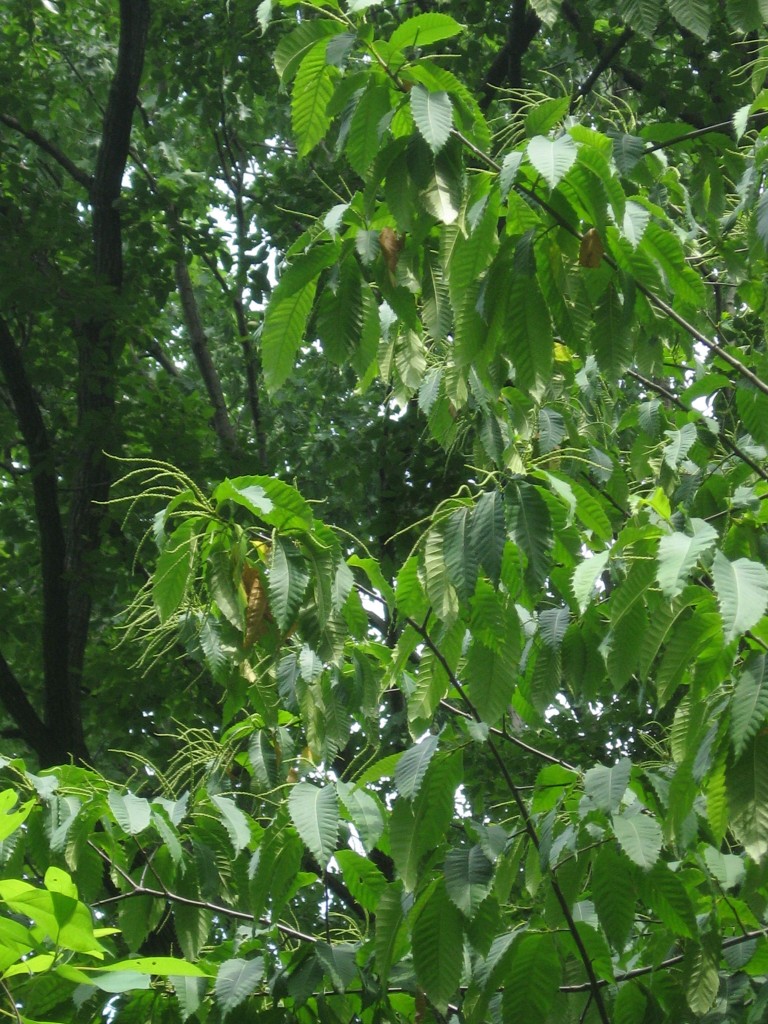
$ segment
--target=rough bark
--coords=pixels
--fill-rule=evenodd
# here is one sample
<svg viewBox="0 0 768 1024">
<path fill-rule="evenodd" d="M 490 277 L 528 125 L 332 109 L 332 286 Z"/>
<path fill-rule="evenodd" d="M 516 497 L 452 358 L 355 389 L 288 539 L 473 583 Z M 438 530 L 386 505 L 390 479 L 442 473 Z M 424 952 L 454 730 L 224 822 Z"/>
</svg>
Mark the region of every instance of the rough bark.
<svg viewBox="0 0 768 1024">
<path fill-rule="evenodd" d="M 124 343 L 111 302 L 121 291 L 123 280 L 122 225 L 118 203 L 127 160 L 132 121 L 144 61 L 149 21 L 149 0 L 120 0 L 120 35 L 116 70 L 109 91 L 102 132 L 90 194 L 92 210 L 93 264 L 97 314 L 76 332 L 78 356 L 78 419 L 74 444 L 75 467 L 67 533 L 67 576 L 70 583 L 69 624 L 70 635 L 69 654 L 70 682 L 68 716 L 72 722 L 81 723 L 79 695 L 91 612 L 92 590 L 97 573 L 95 562 L 110 484 L 110 471 L 104 451 L 115 448 L 116 375 L 118 359 Z M 58 709 L 61 697 L 47 688 L 46 719 Z M 79 747 L 75 733 L 71 739 L 73 751 Z"/>
<path fill-rule="evenodd" d="M 68 669 L 68 627 L 66 614 L 68 591 L 65 576 L 65 539 L 60 513 L 56 467 L 52 445 L 19 349 L 6 321 L 0 317 L 0 367 L 13 403 L 16 419 L 28 453 L 40 547 L 43 603 L 42 656 L 46 695 L 45 726 L 26 699 L 14 691 L 11 667 L 4 663 L 3 675 L 4 683 L 0 694 L 7 709 L 43 761 L 58 748 L 58 737 L 67 737 L 67 750 L 84 754 L 84 746 L 71 712 L 70 679 Z"/>
</svg>

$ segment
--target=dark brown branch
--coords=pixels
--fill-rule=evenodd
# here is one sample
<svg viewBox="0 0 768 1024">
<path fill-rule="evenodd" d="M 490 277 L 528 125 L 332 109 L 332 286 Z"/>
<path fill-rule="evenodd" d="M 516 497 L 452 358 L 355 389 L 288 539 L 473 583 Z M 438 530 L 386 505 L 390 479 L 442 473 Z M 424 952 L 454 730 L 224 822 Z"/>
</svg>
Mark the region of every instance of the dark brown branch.
<svg viewBox="0 0 768 1024">
<path fill-rule="evenodd" d="M 669 401 L 684 412 L 692 412 L 691 407 L 687 406 L 680 398 L 661 385 L 630 369 L 626 373 L 635 379 L 645 387 L 655 392 Z M 763 480 L 768 482 L 768 472 L 726 436 L 719 436 L 718 439 L 723 447 L 746 464 Z"/>
<path fill-rule="evenodd" d="M 605 49 L 590 73 L 574 91 L 570 107 L 571 114 L 575 110 L 579 102 L 591 92 L 601 75 L 608 69 L 615 58 L 624 46 L 633 36 L 635 32 L 627 26 Z"/>
<path fill-rule="evenodd" d="M 19 349 L 5 320 L 0 317 L 0 367 L 13 402 L 16 419 L 28 453 L 32 481 L 37 528 L 40 542 L 43 604 L 42 656 L 45 685 L 45 724 L 48 730 L 66 729 L 69 690 L 68 655 L 69 642 L 67 621 L 68 593 L 65 577 L 65 540 L 59 505 L 56 468 L 51 442 Z M 31 726 L 29 744 L 40 754 L 39 722 L 31 721 L 28 709 L 15 698 L 8 709 L 23 730 L 26 725 L 14 715 L 14 709 L 21 711 L 27 727 Z M 13 697 L 12 689 L 6 688 L 9 696 Z"/>
<path fill-rule="evenodd" d="M 126 340 L 109 311 L 103 312 L 109 290 L 117 297 L 123 283 L 122 231 L 119 201 L 128 154 L 132 121 L 143 66 L 150 15 L 149 0 L 120 0 L 120 30 L 116 69 L 110 86 L 90 196 L 92 209 L 93 265 L 96 288 L 104 293 L 98 313 L 76 331 L 78 355 L 78 416 L 73 455 L 75 468 L 67 534 L 67 572 L 70 583 L 70 706 L 68 710 L 72 748 L 77 753 L 82 745 L 79 696 L 91 610 L 91 593 L 96 581 L 90 555 L 98 549 L 110 483 L 110 471 L 103 453 L 105 449 L 115 449 L 115 415 L 118 359 Z"/>
<path fill-rule="evenodd" d="M 585 990 L 591 993 L 603 1024 L 610 1024 L 610 1018 L 603 1000 L 600 982 L 595 972 L 590 955 L 576 926 L 570 906 L 554 872 L 550 871 L 549 878 L 553 893 L 559 906 L 569 932 L 577 949 L 588 979 Z M 494 742 L 489 738 L 486 742 L 492 756 L 520 814 L 525 831 L 536 850 L 540 849 L 540 841 L 530 812 L 523 798 L 521 790 L 514 781 L 505 762 Z M 480 723 L 482 719 L 439 647 L 432 639 L 427 628 L 409 617 L 407 622 L 422 638 L 442 667 L 451 683 L 474 720 Z"/>
<path fill-rule="evenodd" d="M 528 10 L 526 0 L 514 0 L 509 16 L 507 38 L 489 70 L 483 87 L 480 105 L 482 109 L 487 108 L 499 89 L 519 90 L 523 88 L 522 60 L 541 26 L 541 21 L 534 11 Z"/>
<path fill-rule="evenodd" d="M 48 764 L 49 737 L 47 729 L 30 702 L 16 676 L 0 650 L 0 701 L 17 726 L 24 741 L 35 753 L 43 766 Z"/>
<path fill-rule="evenodd" d="M 53 159 L 69 174 L 71 178 L 89 192 L 92 186 L 92 176 L 80 168 L 61 150 L 57 146 L 34 129 L 26 128 L 13 116 L 0 112 L 0 122 L 25 137 Z"/>
<path fill-rule="evenodd" d="M 186 260 L 183 255 L 175 263 L 175 276 L 186 328 L 192 351 L 213 409 L 213 423 L 216 434 L 223 446 L 229 450 L 235 450 L 237 446 L 236 434 L 229 417 L 221 383 L 213 362 Z M 178 233 L 179 241 L 182 245 L 180 233 Z"/>
</svg>

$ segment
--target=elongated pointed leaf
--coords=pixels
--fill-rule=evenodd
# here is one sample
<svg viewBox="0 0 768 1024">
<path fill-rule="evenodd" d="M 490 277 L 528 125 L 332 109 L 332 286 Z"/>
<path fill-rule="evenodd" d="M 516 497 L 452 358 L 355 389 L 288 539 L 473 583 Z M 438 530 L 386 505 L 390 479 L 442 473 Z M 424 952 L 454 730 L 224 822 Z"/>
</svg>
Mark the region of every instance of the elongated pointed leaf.
<svg viewBox="0 0 768 1024">
<path fill-rule="evenodd" d="M 410 92 L 410 102 L 415 124 L 418 130 L 434 154 L 439 152 L 443 147 L 449 138 L 452 126 L 452 106 L 450 98 L 446 92 L 430 92 L 423 86 L 417 83 Z"/>
<path fill-rule="evenodd" d="M 284 631 L 291 627 L 305 594 L 309 580 L 307 565 L 302 555 L 290 541 L 277 537 L 273 545 L 268 578 L 269 608 L 280 629 Z"/>
<path fill-rule="evenodd" d="M 151 806 L 148 800 L 129 794 L 121 794 L 112 789 L 108 796 L 108 803 L 117 823 L 127 834 L 134 835 L 138 834 L 150 825 L 151 818 Z"/>
<path fill-rule="evenodd" d="M 546 934 L 524 936 L 515 942 L 509 956 L 509 965 L 504 977 L 503 1007 L 505 1020 L 536 1021 L 545 1020 L 554 1001 L 561 979 L 561 963 L 551 936 Z"/>
<path fill-rule="evenodd" d="M 652 818 L 643 814 L 634 814 L 625 816 L 614 816 L 613 820 L 614 830 L 620 845 L 626 855 L 637 865 L 647 870 L 653 866 L 658 859 L 662 843 L 662 833 L 658 823 Z"/>
<path fill-rule="evenodd" d="M 321 788 L 309 783 L 301 782 L 294 786 L 289 797 L 288 806 L 291 817 L 301 838 L 320 863 L 321 869 L 325 869 L 336 847 L 339 821 L 339 812 L 337 795 L 334 785 L 328 784 Z"/>
<path fill-rule="evenodd" d="M 444 867 L 446 890 L 449 897 L 466 918 L 472 918 L 480 905 L 488 894 L 493 876 L 493 865 L 479 845 L 470 848 L 454 849 L 447 854 Z"/>
<path fill-rule="evenodd" d="M 646 36 L 652 36 L 656 28 L 660 14 L 660 0 L 621 0 L 618 6 L 619 14 L 627 25 L 636 31 Z"/>
<path fill-rule="evenodd" d="M 267 388 L 272 394 L 285 382 L 292 370 L 297 352 L 302 341 L 314 299 L 317 283 L 316 277 L 294 293 L 285 298 L 281 295 L 279 287 L 275 290 L 266 313 L 262 335 L 262 352 L 265 380 Z"/>
<path fill-rule="evenodd" d="M 496 490 L 482 493 L 471 516 L 470 543 L 480 563 L 492 581 L 498 583 L 506 535 L 506 528 L 502 495 Z"/>
<path fill-rule="evenodd" d="M 768 571 L 762 564 L 743 558 L 730 562 L 722 552 L 718 551 L 715 556 L 712 568 L 715 588 L 725 631 L 726 641 L 730 641 L 756 624 L 764 614 L 768 605 Z"/>
<path fill-rule="evenodd" d="M 656 578 L 666 598 L 673 598 L 682 592 L 690 572 L 696 564 L 700 556 L 708 551 L 716 541 L 718 533 L 711 525 L 700 519 L 691 519 L 691 527 L 693 531 L 692 536 L 678 532 L 662 537 L 659 544 L 658 563 Z"/>
<path fill-rule="evenodd" d="M 610 944 L 618 951 L 623 950 L 628 939 L 634 919 L 635 897 L 631 868 L 627 859 L 609 846 L 600 849 L 593 862 L 592 871 L 592 895 L 600 923 Z"/>
<path fill-rule="evenodd" d="M 409 47 L 423 47 L 442 40 L 452 38 L 459 34 L 462 30 L 462 25 L 449 15 L 429 12 L 417 15 L 405 21 L 395 29 L 389 39 L 389 43 L 392 48 L 399 50 Z"/>
<path fill-rule="evenodd" d="M 333 93 L 332 69 L 326 62 L 326 40 L 321 40 L 310 49 L 300 65 L 293 88 L 291 110 L 293 131 L 297 138 L 299 155 L 303 156 L 307 154 L 324 138 L 331 121 L 330 115 L 326 112 Z"/>
<path fill-rule="evenodd" d="M 608 812 L 614 812 L 618 807 L 629 783 L 631 767 L 631 762 L 629 758 L 621 758 L 618 763 L 612 766 L 597 766 L 588 770 L 584 777 L 584 784 L 585 792 L 599 808 Z"/>
<path fill-rule="evenodd" d="M 672 15 L 680 25 L 697 35 L 704 41 L 708 38 L 711 25 L 711 6 L 709 0 L 668 0 L 669 10 Z"/>
<path fill-rule="evenodd" d="M 646 897 L 650 905 L 667 927 L 676 934 L 688 938 L 693 937 L 697 931 L 696 921 L 693 906 L 685 886 L 678 875 L 672 871 L 665 862 L 659 860 L 644 878 L 644 886 Z"/>
<path fill-rule="evenodd" d="M 413 799 L 418 793 L 431 760 L 438 747 L 438 737 L 434 735 L 429 735 L 406 751 L 400 759 L 395 770 L 395 784 L 399 794 L 407 799 Z"/>
<path fill-rule="evenodd" d="M 574 571 L 572 581 L 572 590 L 578 604 L 579 610 L 583 613 L 591 602 L 596 590 L 596 584 L 607 564 L 610 555 L 610 551 L 604 551 L 586 559 L 580 563 Z"/>
<path fill-rule="evenodd" d="M 464 507 L 455 510 L 448 519 L 445 526 L 444 554 L 446 566 L 450 580 L 455 587 L 460 599 L 467 600 L 474 591 L 478 572 L 478 553 L 471 539 L 474 519 L 472 508 Z"/>
<path fill-rule="evenodd" d="M 542 176 L 550 187 L 554 189 L 577 159 L 577 145 L 569 135 L 564 135 L 554 141 L 542 136 L 536 136 L 529 143 L 527 149 L 528 158 L 533 166 Z"/>
<path fill-rule="evenodd" d="M 765 654 L 754 654 L 750 659 L 735 688 L 731 702 L 731 737 L 736 757 L 740 757 L 747 743 L 768 718 L 768 668 Z"/>
<path fill-rule="evenodd" d="M 463 930 L 462 915 L 447 895 L 443 881 L 437 884 L 421 909 L 413 928 L 413 956 L 416 975 L 428 998 L 444 1013 L 460 982 L 463 957 Z"/>
<path fill-rule="evenodd" d="M 757 861 L 762 861 L 768 852 L 768 736 L 761 731 L 749 741 L 743 754 L 727 773 L 727 789 L 733 830 L 750 857 Z"/>
<path fill-rule="evenodd" d="M 219 969 L 214 988 L 214 996 L 222 1011 L 223 1016 L 227 1015 L 253 993 L 261 981 L 264 975 L 264 962 L 262 957 L 257 957 L 251 960 L 236 958 L 225 961 Z"/>
<path fill-rule="evenodd" d="M 250 842 L 251 834 L 248 819 L 231 798 L 211 794 L 211 800 L 220 813 L 222 822 L 226 829 L 233 846 L 235 854 L 239 853 Z"/>
</svg>

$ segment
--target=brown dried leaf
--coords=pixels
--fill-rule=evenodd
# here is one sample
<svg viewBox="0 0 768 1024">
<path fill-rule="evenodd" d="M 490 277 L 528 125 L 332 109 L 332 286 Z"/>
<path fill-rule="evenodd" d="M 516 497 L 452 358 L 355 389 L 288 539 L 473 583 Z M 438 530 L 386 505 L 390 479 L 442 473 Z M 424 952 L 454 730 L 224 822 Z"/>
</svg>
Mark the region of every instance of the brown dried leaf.
<svg viewBox="0 0 768 1024">
<path fill-rule="evenodd" d="M 594 228 L 590 228 L 582 237 L 579 256 L 579 264 L 583 267 L 593 269 L 599 268 L 604 251 L 605 251 L 598 231 Z"/>
<path fill-rule="evenodd" d="M 396 231 L 390 227 L 385 227 L 380 230 L 379 241 L 390 274 L 394 275 L 397 267 L 399 256 L 404 244 L 404 237 L 398 235 Z"/>
<path fill-rule="evenodd" d="M 242 582 L 248 596 L 246 612 L 246 628 L 244 640 L 244 645 L 246 649 L 250 647 L 265 634 L 267 627 L 265 619 L 268 614 L 268 599 L 266 587 L 259 569 L 254 566 L 246 566 L 243 571 Z"/>
</svg>

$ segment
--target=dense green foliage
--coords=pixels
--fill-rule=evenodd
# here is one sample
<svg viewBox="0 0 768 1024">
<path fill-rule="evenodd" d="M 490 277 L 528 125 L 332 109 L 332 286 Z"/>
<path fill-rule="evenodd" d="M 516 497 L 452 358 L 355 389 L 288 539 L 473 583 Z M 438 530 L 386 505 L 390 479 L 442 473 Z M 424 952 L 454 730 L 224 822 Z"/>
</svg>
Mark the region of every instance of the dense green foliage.
<svg viewBox="0 0 768 1024">
<path fill-rule="evenodd" d="M 0 806 L 0 1010 L 11 1021 L 212 1022 L 562 1022 L 763 1021 L 768 1008 L 768 357 L 766 337 L 768 3 L 763 0 L 515 0 L 507 5 L 266 0 L 65 3 L 7 0 L 0 15 L 0 700 L 7 713 Z"/>
</svg>

